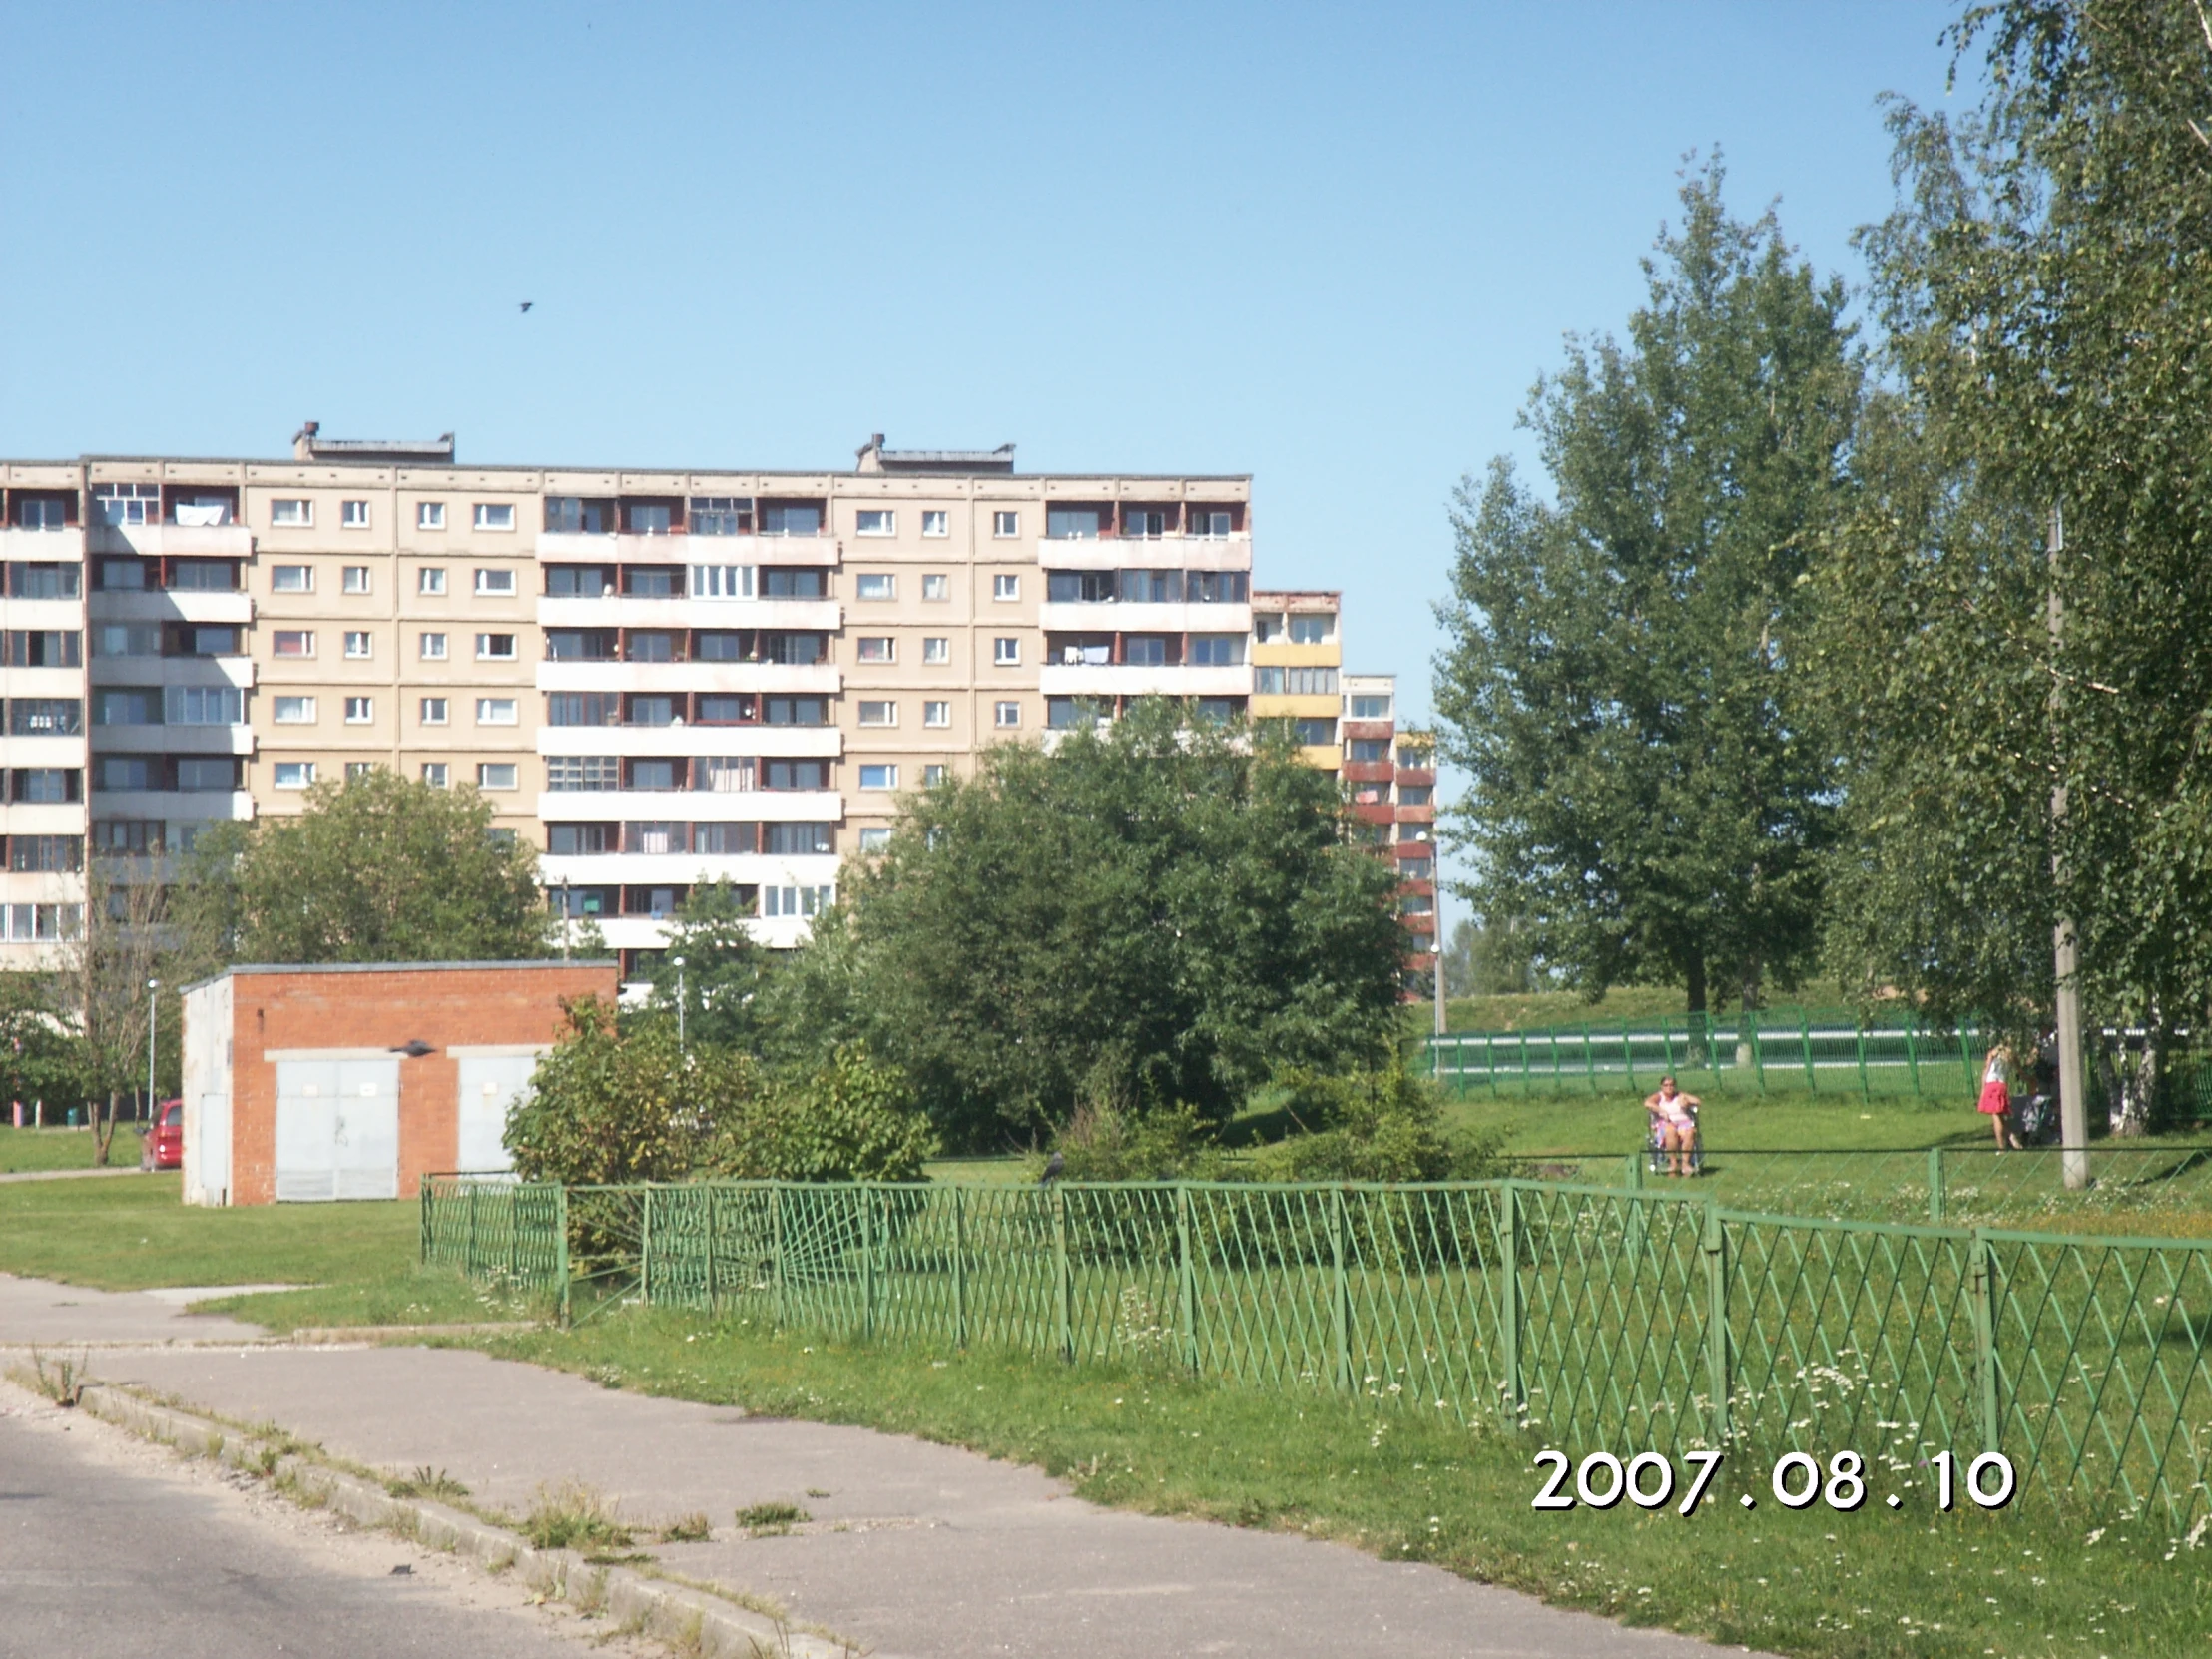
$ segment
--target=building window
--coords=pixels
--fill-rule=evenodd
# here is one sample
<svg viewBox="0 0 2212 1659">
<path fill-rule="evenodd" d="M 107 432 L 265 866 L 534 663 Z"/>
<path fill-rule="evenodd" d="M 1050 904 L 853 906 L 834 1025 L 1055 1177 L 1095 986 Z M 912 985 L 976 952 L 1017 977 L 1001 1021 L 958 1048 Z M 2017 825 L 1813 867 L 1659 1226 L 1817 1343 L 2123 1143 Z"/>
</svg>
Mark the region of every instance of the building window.
<svg viewBox="0 0 2212 1659">
<path fill-rule="evenodd" d="M 753 523 L 753 502 L 751 498 L 723 497 L 691 498 L 688 523 L 691 535 L 728 535 L 751 534 Z"/>
<path fill-rule="evenodd" d="M 314 762 L 296 761 L 285 762 L 279 761 L 274 765 L 274 787 L 280 790 L 305 790 L 315 783 L 316 767 Z"/>
<path fill-rule="evenodd" d="M 443 661 L 448 656 L 447 635 L 441 632 L 423 632 L 418 639 L 418 651 L 422 660 Z"/>
<path fill-rule="evenodd" d="M 477 660 L 496 661 L 510 661 L 516 658 L 516 636 L 512 634 L 482 633 L 475 636 Z"/>
<path fill-rule="evenodd" d="M 1387 763 L 1390 758 L 1390 743 L 1386 740 L 1359 739 L 1351 742 L 1347 747 L 1346 760 L 1355 764 L 1377 764 Z"/>
<path fill-rule="evenodd" d="M 343 719 L 346 724 L 366 724 L 371 722 L 373 717 L 373 706 L 372 699 L 365 697 L 348 697 L 344 699 Z"/>
<path fill-rule="evenodd" d="M 509 698 L 480 698 L 475 701 L 476 723 L 480 726 L 512 726 L 518 723 L 517 700 Z"/>
<path fill-rule="evenodd" d="M 949 578 L 943 574 L 925 574 L 922 578 L 922 599 L 927 602 L 947 601 L 949 597 Z"/>
<path fill-rule="evenodd" d="M 548 791 L 562 792 L 614 790 L 620 788 L 620 760 L 612 756 L 570 756 L 547 758 Z"/>
<path fill-rule="evenodd" d="M 856 577 L 856 599 L 863 601 L 890 601 L 896 598 L 896 575 L 884 573 L 861 574 Z"/>
<path fill-rule="evenodd" d="M 420 771 L 421 780 L 426 786 L 442 789 L 448 787 L 449 771 L 447 763 L 437 762 L 422 763 Z"/>
<path fill-rule="evenodd" d="M 797 916 L 812 917 L 831 907 L 833 900 L 833 888 L 829 886 L 811 887 L 786 887 L 766 886 L 761 889 L 762 916 L 771 918 Z"/>
<path fill-rule="evenodd" d="M 346 566 L 342 568 L 341 586 L 344 593 L 354 595 L 366 595 L 372 591 L 370 566 Z"/>
<path fill-rule="evenodd" d="M 862 664 L 889 664 L 895 662 L 895 639 L 887 636 L 858 636 L 856 640 L 856 660 Z"/>
<path fill-rule="evenodd" d="M 861 509 L 856 514 L 856 534 L 860 536 L 885 537 L 895 534 L 895 514 L 892 510 L 874 509 Z"/>
<path fill-rule="evenodd" d="M 340 527 L 347 529 L 367 529 L 370 523 L 369 502 L 365 500 L 346 500 L 341 503 Z"/>
<path fill-rule="evenodd" d="M 273 527 L 310 527 L 313 521 L 311 502 L 303 499 L 276 499 L 271 502 L 271 523 Z"/>
<path fill-rule="evenodd" d="M 426 697 L 419 701 L 419 724 L 442 726 L 448 724 L 448 699 L 441 697 Z"/>
<path fill-rule="evenodd" d="M 1335 617 L 1328 615 L 1292 615 L 1289 620 L 1289 637 L 1292 644 L 1324 644 L 1332 637 Z"/>
<path fill-rule="evenodd" d="M 271 572 L 271 584 L 273 593 L 308 593 L 313 591 L 313 571 L 310 565 L 274 565 Z"/>
<path fill-rule="evenodd" d="M 82 637 L 76 630 L 8 630 L 5 635 L 4 661 L 14 667 L 76 667 L 81 663 Z M 95 630 L 96 655 L 110 656 L 154 656 L 160 653 L 161 630 L 158 625 L 107 625 Z"/>
<path fill-rule="evenodd" d="M 316 700 L 313 696 L 280 695 L 273 698 L 273 719 L 276 724 L 313 724 L 316 719 Z"/>
<path fill-rule="evenodd" d="M 763 516 L 763 533 L 773 536 L 818 536 L 822 531 L 822 508 L 817 505 L 788 504 L 767 507 Z"/>
<path fill-rule="evenodd" d="M 994 704 L 994 725 L 1000 729 L 1018 728 L 1021 724 L 1021 707 L 1018 701 L 999 701 Z"/>
<path fill-rule="evenodd" d="M 993 642 L 993 664 L 999 667 L 1018 667 L 1021 660 L 1019 639 L 1012 637 L 996 637 Z"/>
<path fill-rule="evenodd" d="M 151 691 L 95 688 L 93 694 L 93 724 L 101 727 L 156 724 L 161 720 L 157 694 Z M 13 731 L 23 733 L 22 712 L 29 700 L 17 699 L 13 702 L 14 722 Z"/>
<path fill-rule="evenodd" d="M 372 641 L 369 631 L 345 631 L 343 645 L 344 655 L 347 659 L 364 660 L 372 656 Z"/>
<path fill-rule="evenodd" d="M 926 538 L 942 538 L 948 536 L 948 511 L 940 509 L 923 511 L 921 515 L 921 535 Z"/>
<path fill-rule="evenodd" d="M 160 523 L 160 485 L 148 483 L 112 483 L 94 486 L 95 510 L 103 523 L 113 526 L 134 526 Z"/>
<path fill-rule="evenodd" d="M 518 770 L 516 763 L 480 763 L 477 770 L 477 784 L 479 789 L 487 791 L 512 791 L 517 788 Z"/>
<path fill-rule="evenodd" d="M 857 724 L 862 727 L 895 727 L 897 723 L 897 703 L 892 700 L 860 700 L 857 706 Z"/>
<path fill-rule="evenodd" d="M 1331 746 L 1337 741 L 1336 723 L 1333 719 L 1319 718 L 1302 718 L 1292 721 L 1292 730 L 1298 744 L 1305 746 Z"/>
<path fill-rule="evenodd" d="M 447 592 L 446 571 L 439 567 L 423 567 L 418 570 L 418 594 L 425 596 L 442 596 Z"/>
<path fill-rule="evenodd" d="M 13 835 L 8 838 L 8 869 L 20 872 L 74 872 L 82 868 L 82 838 L 74 835 Z"/>
<path fill-rule="evenodd" d="M 923 767 L 922 776 L 924 788 L 930 788 L 945 784 L 949 779 L 949 767 L 944 764 L 930 764 Z"/>
<path fill-rule="evenodd" d="M 774 791 L 819 791 L 829 787 L 829 763 L 821 760 L 770 760 L 764 764 L 765 788 Z"/>
<path fill-rule="evenodd" d="M 1122 659 L 1126 665 L 1152 667 L 1165 666 L 1168 660 L 1167 641 L 1164 636 L 1147 636 L 1131 635 L 1124 637 Z"/>
<path fill-rule="evenodd" d="M 1187 512 L 1187 536 L 1205 539 L 1224 539 L 1231 534 L 1232 513 L 1224 510 L 1200 510 Z"/>
<path fill-rule="evenodd" d="M 859 788 L 864 791 L 895 791 L 898 786 L 898 767 L 894 764 L 863 764 L 859 769 Z"/>
<path fill-rule="evenodd" d="M 516 574 L 513 569 L 477 568 L 474 573 L 474 592 L 480 596 L 513 596 L 516 592 Z"/>
<path fill-rule="evenodd" d="M 1261 695 L 1336 696 L 1339 686 L 1339 671 L 1334 668 L 1289 668 L 1262 664 L 1255 669 L 1254 690 Z"/>
<path fill-rule="evenodd" d="M 922 660 L 924 664 L 944 664 L 949 662 L 949 637 L 925 637 L 923 641 L 923 656 Z"/>
<path fill-rule="evenodd" d="M 951 705 L 949 701 L 924 701 L 924 726 L 932 728 L 948 728 L 951 723 Z"/>
<path fill-rule="evenodd" d="M 148 587 L 146 562 L 136 558 L 112 558 L 99 561 L 97 572 L 97 583 L 101 591 L 142 591 Z"/>
<path fill-rule="evenodd" d="M 999 602 L 1019 601 L 1020 593 L 1020 577 L 1015 574 L 996 574 L 993 578 L 993 600 Z"/>
<path fill-rule="evenodd" d="M 764 852 L 773 855 L 799 856 L 828 854 L 833 851 L 833 827 L 825 823 L 773 823 L 764 826 Z"/>
<path fill-rule="evenodd" d="M 314 657 L 314 632 L 307 630 L 276 630 L 272 636 L 272 652 L 274 657 L 280 659 L 304 659 Z"/>
<path fill-rule="evenodd" d="M 892 832 L 888 827 L 868 827 L 860 830 L 858 835 L 859 850 L 864 853 L 880 852 L 887 849 Z"/>
<path fill-rule="evenodd" d="M 1241 666 L 1244 660 L 1246 639 L 1243 635 L 1192 636 L 1190 662 L 1197 666 Z"/>
<path fill-rule="evenodd" d="M 702 855 L 727 856 L 755 853 L 758 842 L 758 826 L 753 824 L 700 823 L 693 826 L 693 851 Z"/>
<path fill-rule="evenodd" d="M 239 688 L 226 686 L 205 687 L 168 687 L 164 694 L 164 713 L 167 724 L 185 726 L 212 727 L 239 725 L 244 721 L 243 694 Z M 19 709 L 23 706 L 20 701 L 14 706 Z"/>
<path fill-rule="evenodd" d="M 1385 720 L 1391 718 L 1391 699 L 1387 696 L 1361 695 L 1355 694 L 1350 699 L 1349 718 L 1367 720 Z"/>
<path fill-rule="evenodd" d="M 993 537 L 999 539 L 1006 539 L 1018 537 L 1020 533 L 1020 515 L 1018 511 L 1008 510 L 998 510 L 993 512 Z"/>
<path fill-rule="evenodd" d="M 547 724 L 553 726 L 603 726 L 619 724 L 619 707 L 617 693 L 560 693 L 549 695 L 547 702 Z"/>
<path fill-rule="evenodd" d="M 515 509 L 512 504 L 500 503 L 476 503 L 473 509 L 473 528 L 478 531 L 511 532 L 515 527 Z"/>
<path fill-rule="evenodd" d="M 445 527 L 445 507 L 443 502 L 424 501 L 418 503 L 416 521 L 418 530 L 442 531 Z"/>
<path fill-rule="evenodd" d="M 1049 539 L 1095 539 L 1100 534 L 1101 516 L 1096 508 L 1048 508 L 1046 534 Z"/>
<path fill-rule="evenodd" d="M 344 764 L 344 778 L 349 782 L 366 778 L 374 771 L 376 763 L 368 761 L 352 761 Z"/>
<path fill-rule="evenodd" d="M 755 595 L 755 566 L 694 565 L 690 567 L 689 591 L 692 598 L 725 599 L 752 599 Z M 693 533 L 698 533 L 695 520 Z"/>
</svg>

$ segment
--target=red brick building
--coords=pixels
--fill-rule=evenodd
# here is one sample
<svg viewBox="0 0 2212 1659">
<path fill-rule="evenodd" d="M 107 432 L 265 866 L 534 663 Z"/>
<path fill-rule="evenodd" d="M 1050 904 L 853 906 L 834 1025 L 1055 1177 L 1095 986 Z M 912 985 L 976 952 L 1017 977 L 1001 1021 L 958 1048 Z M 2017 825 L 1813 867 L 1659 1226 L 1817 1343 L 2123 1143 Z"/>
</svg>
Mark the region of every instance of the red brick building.
<svg viewBox="0 0 2212 1659">
<path fill-rule="evenodd" d="M 1436 961 L 1435 764 L 1433 738 L 1425 733 L 1397 728 L 1394 675 L 1344 676 L 1343 777 L 1352 795 L 1353 812 L 1382 851 L 1393 860 L 1400 876 L 1399 915 L 1406 934 L 1405 995 L 1423 995 Z"/>
<path fill-rule="evenodd" d="M 617 963 L 608 961 L 238 966 L 186 990 L 184 1000 L 185 1202 L 215 1206 L 355 1198 L 391 1198 L 412 1192 L 423 1173 L 508 1167 L 501 1139 L 508 1112 L 563 1025 L 562 1001 L 590 994 L 611 1002 L 618 992 Z"/>
</svg>

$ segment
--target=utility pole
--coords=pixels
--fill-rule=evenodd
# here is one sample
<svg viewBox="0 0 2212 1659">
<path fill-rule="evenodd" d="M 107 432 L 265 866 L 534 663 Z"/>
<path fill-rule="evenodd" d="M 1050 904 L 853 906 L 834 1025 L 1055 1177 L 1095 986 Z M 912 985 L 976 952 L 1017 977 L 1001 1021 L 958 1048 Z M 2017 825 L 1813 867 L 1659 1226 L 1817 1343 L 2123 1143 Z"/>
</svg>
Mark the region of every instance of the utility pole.
<svg viewBox="0 0 2212 1659">
<path fill-rule="evenodd" d="M 1445 1035 L 1447 1027 L 1446 994 L 1444 979 L 1444 954 L 1445 940 L 1442 903 L 1443 883 L 1439 866 L 1433 884 L 1435 891 L 1432 909 L 1433 933 L 1432 975 L 1433 1009 L 1433 1034 L 1439 1038 Z"/>
<path fill-rule="evenodd" d="M 150 978 L 147 983 L 149 995 L 149 1014 L 147 1048 L 147 1068 L 146 1121 L 152 1125 L 156 1098 L 156 1041 L 158 1026 L 158 992 L 160 981 L 156 978 Z"/>
<path fill-rule="evenodd" d="M 2060 916 L 2054 926 L 2056 1034 L 2062 1153 L 2062 1180 L 2069 1191 L 2090 1186 L 2084 1056 L 2079 994 L 2077 937 L 2070 916 Z M 2059 562 L 2064 546 L 2062 508 L 2052 507 L 2048 544 L 2049 585 L 2047 617 L 2054 671 L 2062 639 L 2063 609 L 2059 586 Z M 2052 793 L 2051 813 L 2054 841 L 2067 814 L 2067 794 L 2058 742 L 2057 710 L 2061 683 L 2054 672 L 2051 692 L 2053 756 L 2060 769 Z M 2055 843 L 2053 851 L 2054 881 L 2063 873 Z"/>
<path fill-rule="evenodd" d="M 681 954 L 671 958 L 678 974 L 677 1002 L 680 1055 L 686 1050 L 686 984 L 684 971 L 687 960 Z"/>
</svg>

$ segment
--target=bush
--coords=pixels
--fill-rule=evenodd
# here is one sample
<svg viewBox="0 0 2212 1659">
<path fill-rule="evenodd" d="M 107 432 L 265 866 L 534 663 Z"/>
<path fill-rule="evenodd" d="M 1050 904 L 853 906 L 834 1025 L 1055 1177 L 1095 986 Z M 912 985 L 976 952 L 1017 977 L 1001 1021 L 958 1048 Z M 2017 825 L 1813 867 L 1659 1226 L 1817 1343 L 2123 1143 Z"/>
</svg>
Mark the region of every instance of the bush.
<svg viewBox="0 0 2212 1659">
<path fill-rule="evenodd" d="M 1301 1127 L 1298 1133 L 1259 1150 L 1239 1172 L 1252 1180 L 1285 1182 L 1474 1180 L 1495 1174 L 1496 1140 L 1453 1143 L 1442 1130 L 1440 1098 L 1432 1083 L 1394 1062 L 1387 1069 L 1336 1077 L 1298 1069 L 1285 1072 L 1277 1081 L 1288 1094 L 1282 1111 Z"/>
<path fill-rule="evenodd" d="M 1180 1105 L 1139 1112 L 1097 1102 L 1085 1102 L 1052 1144 L 1062 1157 L 1064 1179 L 1097 1182 L 1222 1179 L 1224 1159 L 1209 1126 L 1192 1106 Z"/>
<path fill-rule="evenodd" d="M 897 1068 L 875 1064 L 858 1044 L 840 1045 L 830 1060 L 810 1075 L 781 1082 L 722 1121 L 706 1161 L 716 1174 L 737 1178 L 812 1181 L 909 1181 L 920 1177 L 924 1160 L 936 1150 L 935 1134 L 914 1104 L 908 1082 Z"/>
</svg>

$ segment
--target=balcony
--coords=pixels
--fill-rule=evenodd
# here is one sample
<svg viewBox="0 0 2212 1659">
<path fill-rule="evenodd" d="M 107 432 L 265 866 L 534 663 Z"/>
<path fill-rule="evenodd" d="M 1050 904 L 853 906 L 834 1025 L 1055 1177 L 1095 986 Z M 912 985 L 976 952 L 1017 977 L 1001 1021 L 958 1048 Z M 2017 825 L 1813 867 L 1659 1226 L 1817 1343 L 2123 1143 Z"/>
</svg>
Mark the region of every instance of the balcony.
<svg viewBox="0 0 2212 1659">
<path fill-rule="evenodd" d="M 840 858 L 835 854 L 806 855 L 672 853 L 668 854 L 596 854 L 565 856 L 545 855 L 540 858 L 540 884 L 555 889 L 566 879 L 572 886 L 685 885 L 724 878 L 738 884 L 828 885 L 834 882 Z M 614 918 L 601 916 L 602 925 Z"/>
<path fill-rule="evenodd" d="M 843 734 L 835 726 L 814 727 L 772 726 L 761 724 L 723 725 L 670 725 L 662 726 L 618 725 L 594 726 L 540 726 L 536 735 L 536 753 L 544 755 L 683 756 L 751 756 L 761 758 L 842 758 Z"/>
<path fill-rule="evenodd" d="M 116 526 L 97 521 L 87 530 L 84 545 L 90 554 L 135 554 L 148 558 L 193 556 L 244 559 L 253 557 L 256 537 L 248 526 L 237 522 L 215 525 L 189 525 L 170 522 Z"/>
<path fill-rule="evenodd" d="M 1038 689 L 1046 696 L 1109 698 L 1156 695 L 1204 697 L 1217 696 L 1244 697 L 1250 694 L 1251 674 L 1248 666 L 1158 666 L 1119 664 L 1045 664 L 1038 670 Z"/>
<path fill-rule="evenodd" d="M 1124 568 L 1176 569 L 1206 571 L 1251 571 L 1252 549 L 1249 532 L 1225 537 L 1093 538 L 1039 538 L 1034 544 L 1035 562 L 1046 570 L 1116 570 Z"/>
<path fill-rule="evenodd" d="M 1395 783 L 1404 787 L 1433 787 L 1436 782 L 1436 770 L 1432 767 L 1400 767 L 1395 770 Z"/>
<path fill-rule="evenodd" d="M 100 741 L 97 748 L 104 753 L 161 753 L 252 756 L 257 750 L 252 726 L 163 724 L 159 725 L 104 725 L 94 729 Z"/>
<path fill-rule="evenodd" d="M 1159 604 L 1107 601 L 1094 603 L 1045 602 L 1039 606 L 1038 627 L 1048 632 L 1087 633 L 1115 631 L 1139 633 L 1250 635 L 1251 611 L 1249 604 Z"/>
<path fill-rule="evenodd" d="M 182 589 L 150 590 L 98 590 L 89 595 L 88 614 L 94 622 L 179 622 L 197 624 L 251 626 L 257 617 L 254 601 L 249 593 Z"/>
<path fill-rule="evenodd" d="M 152 819 L 192 821 L 232 820 L 249 821 L 256 817 L 255 798 L 249 791 L 108 791 L 95 789 L 92 793 L 93 814 L 101 818 Z M 273 806 L 296 811 L 301 802 L 301 792 L 286 792 L 273 801 Z M 72 809 L 82 814 L 83 807 Z"/>
<path fill-rule="evenodd" d="M 801 632 L 835 632 L 843 626 L 843 606 L 836 600 L 761 599 L 739 600 L 668 597 L 645 598 L 619 595 L 595 597 L 540 596 L 536 620 L 542 628 L 572 628 L 765 629 Z"/>
<path fill-rule="evenodd" d="M 833 664 L 786 665 L 763 663 L 667 663 L 542 661 L 536 665 L 536 686 L 544 691 L 607 692 L 711 692 L 837 695 L 842 689 L 841 671 Z"/>
<path fill-rule="evenodd" d="M 1343 774 L 1347 782 L 1356 786 L 1363 785 L 1389 786 L 1392 779 L 1392 768 L 1388 762 L 1358 761 L 1351 759 L 1348 752 L 1343 768 Z M 1394 813 L 1395 809 L 1384 802 L 1384 809 Z"/>
<path fill-rule="evenodd" d="M 537 557 L 546 561 L 602 564 L 657 563 L 835 566 L 839 561 L 840 540 L 833 535 L 782 535 L 696 536 L 680 533 L 666 535 L 592 534 L 564 531 L 541 531 L 536 540 Z"/>
<path fill-rule="evenodd" d="M 0 763 L 8 767 L 45 767 L 84 768 L 88 763 L 88 738 L 83 732 L 66 735 L 6 735 L 0 739 Z"/>
<path fill-rule="evenodd" d="M 1342 726 L 1346 741 L 1368 741 L 1388 744 L 1394 739 L 1394 724 L 1389 721 L 1358 720 L 1347 718 Z"/>
<path fill-rule="evenodd" d="M 89 665 L 89 677 L 92 684 L 116 686 L 205 686 L 227 684 L 250 690 L 257 682 L 256 663 L 248 656 L 132 656 L 94 658 Z M 65 670 L 72 678 L 83 679 L 83 671 Z M 312 661 L 301 659 L 300 665 L 312 669 Z"/>
<path fill-rule="evenodd" d="M 663 819 L 686 822 L 840 822 L 843 816 L 842 796 L 838 791 L 757 790 L 745 791 L 672 790 L 666 791 L 542 791 L 537 794 L 536 815 L 543 822 L 637 821 Z"/>
</svg>

